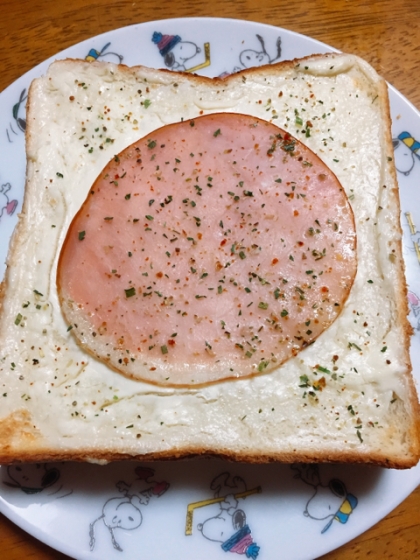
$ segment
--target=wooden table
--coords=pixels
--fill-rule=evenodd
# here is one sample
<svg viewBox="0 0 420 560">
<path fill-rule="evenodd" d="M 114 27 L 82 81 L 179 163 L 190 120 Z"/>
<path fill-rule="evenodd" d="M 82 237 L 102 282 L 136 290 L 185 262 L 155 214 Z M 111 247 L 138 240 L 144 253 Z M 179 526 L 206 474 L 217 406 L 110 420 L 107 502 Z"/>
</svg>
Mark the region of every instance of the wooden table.
<svg viewBox="0 0 420 560">
<path fill-rule="evenodd" d="M 74 0 L 67 2 L 52 0 L 0 0 L 0 34 L 1 54 L 0 91 L 32 67 L 61 50 L 89 37 L 123 26 L 148 21 L 176 17 L 207 16 L 240 18 L 280 26 L 315 38 L 346 52 L 357 54 L 364 58 L 420 110 L 420 2 L 416 0 L 313 0 L 301 3 L 282 0 L 215 0 L 211 2 L 200 0 L 160 0 L 156 3 L 127 0 Z M 420 487 L 408 499 L 376 526 L 345 546 L 323 557 L 324 560 L 343 560 L 384 559 L 413 560 L 420 557 Z M 0 555 L 3 560 L 20 560 L 33 558 L 45 560 L 66 559 L 63 555 L 38 542 L 0 515 Z"/>
</svg>

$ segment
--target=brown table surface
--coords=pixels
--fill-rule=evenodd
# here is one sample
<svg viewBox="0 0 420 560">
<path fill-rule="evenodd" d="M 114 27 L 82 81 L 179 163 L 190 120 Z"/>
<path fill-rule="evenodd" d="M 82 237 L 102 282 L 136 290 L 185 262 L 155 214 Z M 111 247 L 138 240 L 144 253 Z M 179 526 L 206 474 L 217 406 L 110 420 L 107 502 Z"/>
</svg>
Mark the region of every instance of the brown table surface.
<svg viewBox="0 0 420 560">
<path fill-rule="evenodd" d="M 72 0 L 68 2 L 57 0 L 0 0 L 0 38 L 1 52 L 0 91 L 34 66 L 61 50 L 90 37 L 126 25 L 167 18 L 200 16 L 227 17 L 242 19 L 275 25 L 313 37 L 343 51 L 356 54 L 364 58 L 420 110 L 420 0 L 311 0 L 300 3 L 287 0 L 237 0 L 230 2 L 223 0 L 160 0 L 156 3 L 127 0 Z M 420 557 L 420 488 L 416 489 L 402 504 L 377 525 L 343 547 L 323 557 L 324 560 L 342 560 L 385 559 L 412 560 Z M 0 514 L 0 557 L 5 560 L 26 560 L 32 558 L 47 560 L 68 558 L 31 537 Z"/>
</svg>

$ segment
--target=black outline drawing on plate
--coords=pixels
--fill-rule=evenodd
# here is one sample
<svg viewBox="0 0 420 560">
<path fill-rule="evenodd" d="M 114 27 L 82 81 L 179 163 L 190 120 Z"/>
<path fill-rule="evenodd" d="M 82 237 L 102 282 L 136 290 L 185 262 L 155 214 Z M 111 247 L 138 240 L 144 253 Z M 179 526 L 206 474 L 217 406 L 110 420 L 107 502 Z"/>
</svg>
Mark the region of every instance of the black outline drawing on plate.
<svg viewBox="0 0 420 560">
<path fill-rule="evenodd" d="M 66 490 L 63 488 L 64 484 L 61 479 L 61 474 L 57 466 L 48 465 L 47 463 L 35 463 L 33 464 L 21 464 L 9 465 L 7 468 L 7 475 L 11 481 L 3 480 L 3 484 L 9 487 L 19 489 L 24 493 L 29 495 L 43 493 L 55 499 L 66 497 L 72 494 L 73 490 Z"/>
<path fill-rule="evenodd" d="M 157 47 L 163 59 L 165 66 L 171 70 L 191 72 L 195 72 L 206 67 L 210 66 L 211 62 L 210 51 L 210 43 L 206 42 L 203 46 L 204 50 L 204 62 L 198 64 L 194 66 L 189 66 L 191 60 L 201 53 L 202 49 L 194 42 L 182 40 L 179 35 L 168 35 L 155 31 L 152 36 L 152 41 Z"/>
<path fill-rule="evenodd" d="M 104 47 L 99 51 L 93 48 L 90 49 L 88 54 L 86 55 L 85 60 L 91 62 L 100 59 L 106 60 L 110 62 L 116 62 L 120 65 L 123 59 L 123 56 L 115 52 L 107 51 L 108 47 L 112 44 L 109 42 L 104 45 Z M 116 56 L 116 61 L 112 59 Z"/>
<path fill-rule="evenodd" d="M 403 130 L 397 137 L 392 139 L 394 151 L 395 164 L 397 171 L 407 176 L 410 174 L 417 160 L 420 161 L 420 142 L 415 139 L 409 132 Z"/>
<path fill-rule="evenodd" d="M 260 45 L 259 49 L 244 49 L 239 54 L 239 60 L 240 66 L 235 66 L 232 72 L 224 72 L 218 77 L 224 77 L 232 73 L 238 72 L 245 69 L 271 64 L 280 60 L 282 55 L 282 41 L 280 36 L 277 37 L 274 47 L 275 52 L 273 57 L 267 52 L 265 39 L 260 35 L 256 33 L 256 37 Z"/>
<path fill-rule="evenodd" d="M 358 503 L 358 499 L 352 494 L 348 493 L 345 484 L 340 480 L 336 478 L 330 479 L 327 484 L 322 484 L 318 465 L 311 464 L 309 465 L 293 465 L 291 468 L 297 473 L 293 477 L 300 479 L 306 484 L 313 488 L 313 493 L 306 503 L 305 509 L 303 513 L 305 516 L 315 520 L 323 521 L 324 525 L 320 533 L 325 533 L 331 526 L 334 520 L 345 525 L 356 507 Z"/>
<path fill-rule="evenodd" d="M 245 554 L 247 558 L 254 560 L 258 557 L 260 547 L 254 542 L 250 528 L 246 521 L 246 515 L 243 509 L 238 508 L 239 500 L 256 493 L 261 493 L 261 486 L 248 490 L 245 481 L 240 476 L 233 476 L 228 472 L 223 472 L 215 477 L 210 484 L 210 488 L 213 492 L 213 497 L 198 502 L 190 503 L 187 508 L 185 535 L 191 535 L 193 526 L 193 516 L 196 509 L 218 504 L 219 508 L 218 514 L 207 518 L 196 526 L 205 539 L 220 543 L 222 549 L 226 552 Z"/>
<path fill-rule="evenodd" d="M 408 249 L 415 252 L 420 265 L 420 231 L 418 231 L 414 222 L 414 219 L 411 212 L 405 212 L 405 216 L 407 220 L 409 226 L 411 237 L 413 243 L 414 249 L 410 247 Z"/>
<path fill-rule="evenodd" d="M 418 295 L 411 291 L 408 291 L 408 297 L 409 305 L 413 314 L 415 319 L 416 319 L 417 323 L 414 327 L 415 330 L 420 332 L 420 299 Z"/>
<path fill-rule="evenodd" d="M 0 224 L 2 217 L 6 214 L 10 216 L 14 213 L 19 202 L 15 199 L 10 200 L 8 193 L 12 188 L 10 183 L 5 183 L 0 186 Z"/>
<path fill-rule="evenodd" d="M 255 34 L 260 44 L 260 48 L 258 50 L 250 49 L 243 50 L 239 55 L 239 60 L 242 67 L 247 68 L 256 67 L 266 65 L 280 60 L 282 51 L 281 46 L 281 36 L 277 37 L 275 44 L 275 56 L 271 57 L 269 53 L 267 52 L 264 39 L 260 34 Z"/>
<path fill-rule="evenodd" d="M 24 112 L 25 110 L 25 102 L 27 99 L 26 87 L 21 91 L 18 102 L 13 105 L 12 110 L 12 116 L 15 124 L 9 122 L 9 129 L 6 129 L 6 132 L 9 143 L 14 143 L 11 135 L 12 132 L 16 136 L 19 134 L 15 127 L 22 132 L 25 132 L 26 128 L 26 119 L 19 116 L 20 109 L 23 107 Z"/>
<path fill-rule="evenodd" d="M 131 484 L 121 481 L 117 482 L 116 486 L 119 492 L 124 496 L 114 497 L 106 501 L 102 509 L 102 514 L 90 524 L 89 528 L 90 546 L 90 550 L 93 551 L 96 541 L 95 534 L 95 524 L 101 520 L 109 531 L 114 549 L 121 551 L 123 550 L 117 541 L 114 533 L 116 529 L 131 530 L 137 529 L 142 523 L 143 517 L 140 507 L 148 505 L 150 498 L 154 497 L 158 498 L 166 492 L 170 485 L 165 481 L 157 481 L 153 479 L 155 471 L 153 469 L 144 467 L 137 467 L 134 471 L 137 476 Z"/>
</svg>

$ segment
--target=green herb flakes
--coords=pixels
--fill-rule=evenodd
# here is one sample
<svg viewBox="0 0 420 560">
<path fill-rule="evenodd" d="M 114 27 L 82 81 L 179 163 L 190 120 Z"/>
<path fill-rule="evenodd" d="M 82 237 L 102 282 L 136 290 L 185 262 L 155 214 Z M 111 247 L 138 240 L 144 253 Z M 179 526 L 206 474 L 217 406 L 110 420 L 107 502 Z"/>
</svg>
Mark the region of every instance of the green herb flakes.
<svg viewBox="0 0 420 560">
<path fill-rule="evenodd" d="M 134 287 L 130 287 L 129 289 L 125 289 L 125 294 L 127 298 L 132 297 L 135 295 L 136 295 L 136 291 Z"/>
</svg>

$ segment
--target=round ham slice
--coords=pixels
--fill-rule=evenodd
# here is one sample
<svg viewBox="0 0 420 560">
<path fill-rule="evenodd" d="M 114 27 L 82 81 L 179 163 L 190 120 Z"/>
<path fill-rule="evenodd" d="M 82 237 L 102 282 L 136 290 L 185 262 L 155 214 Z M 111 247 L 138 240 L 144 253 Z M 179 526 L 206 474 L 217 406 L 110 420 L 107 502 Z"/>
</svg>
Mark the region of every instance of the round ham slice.
<svg viewBox="0 0 420 560">
<path fill-rule="evenodd" d="M 57 281 L 62 310 L 80 344 L 90 353 L 126 376 L 162 385 L 188 386 L 270 372 L 313 342 L 339 315 L 353 283 L 357 268 L 355 224 L 351 206 L 337 178 L 316 155 L 288 133 L 268 122 L 247 115 L 220 113 L 165 126 L 146 136 L 113 158 L 98 177 L 68 231 L 59 259 Z"/>
</svg>

